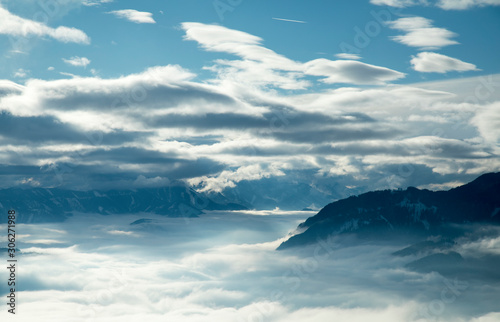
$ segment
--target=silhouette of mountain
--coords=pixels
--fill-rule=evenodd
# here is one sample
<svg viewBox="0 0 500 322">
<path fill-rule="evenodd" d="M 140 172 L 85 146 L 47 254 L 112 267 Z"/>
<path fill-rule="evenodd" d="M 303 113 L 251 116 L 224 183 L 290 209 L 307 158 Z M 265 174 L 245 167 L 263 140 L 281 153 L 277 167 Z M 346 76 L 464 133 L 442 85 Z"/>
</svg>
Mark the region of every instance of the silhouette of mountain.
<svg viewBox="0 0 500 322">
<path fill-rule="evenodd" d="M 139 213 L 143 212 L 175 217 L 195 217 L 199 215 L 205 210 L 239 210 L 246 209 L 244 206 L 224 200 L 220 198 L 216 201 L 185 186 L 172 186 L 163 188 L 148 188 L 132 190 L 92 191 L 77 191 L 39 188 L 27 189 L 12 188 L 0 190 L 0 220 L 6 222 L 8 209 L 17 210 L 17 223 L 38 222 L 54 222 L 63 221 L 73 212 L 108 214 Z"/>
<path fill-rule="evenodd" d="M 488 173 L 465 185 L 446 191 L 438 191 L 420 190 L 411 186 L 405 190 L 394 190 L 374 191 L 351 197 L 331 203 L 325 207 L 316 215 L 307 219 L 304 223 L 299 225 L 298 230 L 303 232 L 293 236 L 281 244 L 278 249 L 285 249 L 291 247 L 315 243 L 320 239 L 324 239 L 330 236 L 348 233 L 353 233 L 364 239 L 384 239 L 411 235 L 428 236 L 439 234 L 452 237 L 458 233 L 451 224 L 476 223 L 500 224 L 500 173 Z"/>
</svg>

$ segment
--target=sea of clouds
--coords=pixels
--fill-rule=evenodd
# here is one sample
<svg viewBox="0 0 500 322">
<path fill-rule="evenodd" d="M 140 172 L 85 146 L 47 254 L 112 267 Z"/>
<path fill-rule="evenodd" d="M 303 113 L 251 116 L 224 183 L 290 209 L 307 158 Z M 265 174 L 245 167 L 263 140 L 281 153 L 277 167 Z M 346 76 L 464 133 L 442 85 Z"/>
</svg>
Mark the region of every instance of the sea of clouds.
<svg viewBox="0 0 500 322">
<path fill-rule="evenodd" d="M 243 322 L 270 321 L 275 322 L 292 321 L 499 321 L 498 303 L 499 279 L 463 274 L 442 276 L 437 273 L 418 273 L 405 268 L 405 264 L 417 257 L 397 257 L 390 254 L 408 245 L 357 244 L 353 246 L 340 246 L 334 242 L 317 244 L 300 249 L 274 250 L 311 212 L 285 212 L 279 211 L 247 212 L 210 212 L 198 218 L 169 218 L 147 214 L 101 216 L 77 213 L 64 223 L 50 224 L 22 224 L 17 227 L 18 248 L 23 252 L 18 255 L 17 313 L 15 317 L 8 313 L 6 304 L 0 311 L 1 320 L 18 321 L 233 321 Z M 488 235 L 480 240 L 468 241 L 456 247 L 465 258 L 473 259 L 479 253 L 499 255 L 500 238 Z M 2 299 L 6 300 L 7 269 L 0 271 Z M 151 219 L 136 225 L 129 224 L 141 218 Z M 6 230 L 5 225 L 0 225 L 2 231 Z"/>
</svg>

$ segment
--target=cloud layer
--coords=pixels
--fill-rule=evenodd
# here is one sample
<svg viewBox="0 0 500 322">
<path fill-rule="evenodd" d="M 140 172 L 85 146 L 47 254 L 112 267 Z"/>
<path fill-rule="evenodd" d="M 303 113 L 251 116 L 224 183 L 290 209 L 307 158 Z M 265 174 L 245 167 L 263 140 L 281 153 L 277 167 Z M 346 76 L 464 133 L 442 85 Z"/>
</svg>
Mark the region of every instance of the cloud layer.
<svg viewBox="0 0 500 322">
<path fill-rule="evenodd" d="M 326 322 L 334 319 L 338 321 L 452 321 L 471 322 L 497 320 L 495 296 L 499 290 L 498 280 L 478 275 L 443 276 L 435 272 L 413 272 L 404 265 L 424 255 L 401 257 L 391 256 L 392 252 L 405 247 L 405 243 L 390 245 L 340 245 L 341 240 L 333 238 L 300 250 L 276 252 L 275 248 L 288 233 L 311 212 L 267 212 L 210 213 L 196 219 L 170 218 L 150 216 L 138 223 L 139 215 L 108 215 L 76 214 L 65 223 L 45 225 L 23 225 L 23 234 L 18 237 L 18 246 L 21 250 L 22 273 L 19 277 L 19 312 L 24 319 L 42 321 L 67 321 L 69 316 L 74 321 L 129 321 L 146 318 L 151 321 L 269 321 L 273 322 L 292 321 Z M 499 244 L 497 238 L 484 234 L 478 240 L 462 240 L 454 249 L 467 259 L 477 260 L 488 257 L 490 265 L 497 254 L 492 246 Z M 2 285 L 0 294 L 5 297 L 7 289 Z M 5 318 L 8 313 L 2 309 L 0 317 Z M 6 278 L 5 269 L 0 276 Z"/>
<path fill-rule="evenodd" d="M 204 82 L 198 81 L 196 73 L 176 65 L 150 67 L 142 72 L 114 78 L 87 77 L 53 80 L 29 79 L 22 85 L 7 81 L 0 82 L 0 109 L 4 130 L 0 134 L 2 187 L 30 185 L 35 182 L 43 187 L 64 187 L 74 189 L 133 187 L 172 180 L 184 180 L 200 190 L 232 194 L 236 200 L 243 195 L 267 205 L 265 193 L 274 184 L 290 190 L 295 182 L 305 183 L 295 190 L 304 207 L 368 190 L 414 186 L 447 186 L 472 179 L 478 174 L 499 169 L 495 108 L 484 109 L 499 100 L 497 75 L 481 78 L 463 79 L 460 85 L 448 82 L 407 85 L 387 84 L 404 76 L 402 72 L 349 59 L 334 60 L 316 59 L 305 62 L 294 61 L 264 46 L 262 39 L 254 35 L 216 25 L 185 22 L 182 26 L 187 41 L 196 41 L 201 49 L 226 55 L 224 59 L 216 59 L 205 67 L 214 76 Z M 441 72 L 471 68 L 448 57 L 432 53 L 421 53 L 413 59 L 415 70 Z M 84 57 L 73 57 L 70 61 L 83 66 Z M 349 84 L 343 87 L 317 88 L 339 83 Z M 295 204 L 276 194 L 272 199 Z M 357 88 L 350 84 L 365 84 Z"/>
</svg>

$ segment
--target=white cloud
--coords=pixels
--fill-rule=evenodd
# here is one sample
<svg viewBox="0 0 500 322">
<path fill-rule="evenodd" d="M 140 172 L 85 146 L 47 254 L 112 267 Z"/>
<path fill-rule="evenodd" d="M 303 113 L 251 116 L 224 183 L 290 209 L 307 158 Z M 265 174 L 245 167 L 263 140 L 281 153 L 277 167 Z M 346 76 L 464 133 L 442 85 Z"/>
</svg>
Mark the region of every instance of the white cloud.
<svg viewBox="0 0 500 322">
<path fill-rule="evenodd" d="M 46 173 L 36 174 L 37 169 L 53 169 L 58 162 L 99 166 L 99 170 L 107 180 L 92 181 L 75 166 L 74 174 L 64 180 L 64 185 L 80 188 L 82 184 L 141 187 L 165 185 L 176 179 L 189 180 L 199 188 L 214 191 L 251 182 L 257 184 L 274 180 L 289 184 L 306 181 L 325 192 L 337 190 L 330 182 L 338 182 L 342 186 L 356 186 L 362 189 L 387 188 L 387 178 L 398 173 L 399 164 L 413 164 L 420 174 L 395 180 L 401 184 L 418 186 L 463 180 L 463 171 L 500 170 L 500 161 L 494 156 L 497 133 L 495 108 L 488 108 L 489 115 L 479 113 L 491 102 L 500 101 L 497 75 L 493 81 L 466 78 L 451 83 L 437 82 L 421 84 L 368 87 L 339 87 L 317 90 L 312 86 L 321 83 L 382 84 L 401 78 L 403 74 L 393 70 L 352 60 L 318 59 L 306 62 L 294 61 L 265 47 L 260 37 L 219 26 L 188 23 L 185 38 L 197 41 L 203 49 L 237 56 L 232 60 L 216 60 L 212 67 L 218 74 L 202 83 L 192 73 L 179 66 L 157 66 L 138 73 L 113 78 L 87 77 L 53 80 L 31 79 L 23 86 L 8 81 L 0 82 L 0 109 L 10 112 L 1 121 L 20 124 L 19 128 L 44 128 L 43 135 L 26 138 L 25 131 L 18 131 L 15 138 L 3 137 L 0 159 L 9 162 L 13 153 L 35 169 L 2 182 L 4 186 L 32 176 L 43 187 L 54 184 Z M 104 146 L 94 147 L 82 131 L 102 131 Z M 299 93 L 279 91 L 275 88 L 309 89 Z M 479 134 L 489 137 L 485 142 L 472 141 Z M 171 161 L 168 165 L 161 162 L 163 157 Z M 437 173 L 451 175 L 442 179 Z M 122 139 L 115 139 L 119 131 Z"/>
<path fill-rule="evenodd" d="M 55 68 L 52 66 L 50 66 L 46 69 L 49 71 L 53 71 Z"/>
<path fill-rule="evenodd" d="M 466 71 L 475 71 L 479 69 L 473 64 L 464 62 L 458 59 L 450 57 L 444 55 L 431 52 L 422 52 L 419 53 L 411 59 L 412 68 L 417 71 L 422 72 L 428 72 L 445 73 L 451 71 L 457 71 L 461 72 Z"/>
<path fill-rule="evenodd" d="M 327 77 L 320 81 L 331 84 L 336 83 L 366 84 L 382 84 L 402 78 L 406 75 L 405 74 L 386 68 L 367 64 L 356 61 L 346 60 L 331 61 L 326 59 L 316 59 L 305 64 L 305 73 L 310 75 Z"/>
<path fill-rule="evenodd" d="M 261 38 L 241 31 L 232 30 L 222 26 L 197 23 L 183 23 L 182 27 L 186 32 L 185 39 L 197 41 L 204 49 L 209 51 L 230 53 L 244 59 L 239 61 L 217 60 L 215 65 L 211 69 L 218 72 L 220 77 L 226 78 L 231 77 L 231 81 L 238 81 L 260 86 L 267 86 L 271 85 L 285 89 L 304 89 L 311 86 L 310 82 L 301 79 L 308 75 L 325 77 L 320 80 L 326 83 L 380 84 L 402 78 L 405 74 L 385 68 L 354 61 L 333 61 L 325 59 L 319 59 L 303 63 L 291 60 L 263 46 Z"/>
<path fill-rule="evenodd" d="M 13 76 L 16 78 L 23 78 L 27 77 L 27 76 L 29 73 L 29 71 L 21 68 L 19 68 L 14 74 Z"/>
<path fill-rule="evenodd" d="M 457 34 L 443 28 L 437 28 L 432 26 L 432 20 L 421 17 L 408 17 L 406 18 L 401 18 L 395 21 L 389 23 L 391 28 L 406 32 L 406 35 L 393 36 L 392 39 L 408 46 L 430 49 L 444 47 L 450 45 L 458 44 L 458 42 L 451 39 L 457 36 Z"/>
<path fill-rule="evenodd" d="M 418 5 L 429 6 L 431 5 L 439 7 L 446 10 L 462 10 L 469 9 L 475 7 L 496 6 L 500 5 L 500 0 L 371 0 L 371 4 L 396 7 L 400 8 L 414 6 Z"/>
<path fill-rule="evenodd" d="M 75 56 L 68 59 L 62 59 L 65 63 L 73 66 L 82 67 L 86 67 L 91 62 L 88 58 L 84 57 L 81 57 Z"/>
<path fill-rule="evenodd" d="M 483 138 L 495 145 L 500 143 L 500 103 L 496 102 L 486 106 L 480 110 L 472 120 L 472 124 L 473 124 L 477 127 Z"/>
<path fill-rule="evenodd" d="M 500 6 L 500 0 L 439 0 L 437 5 L 443 9 L 450 10 L 462 10 L 469 9 L 475 7 L 496 6 Z"/>
<path fill-rule="evenodd" d="M 49 37 L 62 42 L 67 43 L 71 42 L 83 44 L 90 44 L 90 38 L 82 31 L 78 29 L 62 26 L 55 28 L 48 27 L 47 25 L 31 20 L 22 18 L 11 13 L 0 6 L 0 34 L 10 35 L 16 37 Z"/>
<path fill-rule="evenodd" d="M 109 3 L 113 2 L 115 0 L 83 0 L 82 4 L 86 6 L 98 6 L 102 4 Z"/>
<path fill-rule="evenodd" d="M 263 216 L 224 212 L 205 214 L 188 222 L 183 218 L 168 218 L 148 214 L 134 215 L 113 215 L 75 214 L 64 223 L 26 224 L 22 227 L 27 241 L 48 239 L 62 243 L 20 246 L 28 255 L 23 260 L 23 316 L 26 321 L 82 321 L 109 322 L 147 320 L 152 322 L 169 321 L 195 322 L 212 321 L 327 322 L 331 321 L 418 322 L 434 320 L 442 322 L 486 322 L 498 320 L 497 303 L 491 300 L 498 291 L 498 283 L 489 283 L 495 276 L 476 279 L 461 275 L 446 278 L 436 273 L 420 273 L 408 270 L 404 266 L 416 257 L 397 257 L 390 254 L 406 246 L 397 244 L 340 246 L 334 238 L 301 250 L 275 251 L 282 238 L 309 215 L 286 212 Z M 461 244 L 471 252 L 498 254 L 498 239 Z M 144 217 L 152 219 L 153 223 L 142 226 L 128 224 Z M 62 235 L 49 231 L 48 227 L 66 231 Z M 1 310 L 0 317 L 7 320 L 7 310 Z"/>
<path fill-rule="evenodd" d="M 243 166 L 234 171 L 224 171 L 215 177 L 202 177 L 189 180 L 190 183 L 194 185 L 200 185 L 204 186 L 198 190 L 201 192 L 208 191 L 220 192 L 227 187 L 236 187 L 235 183 L 245 180 L 251 181 L 260 179 L 285 175 L 277 165 L 265 166 L 259 164 L 254 165 Z"/>
<path fill-rule="evenodd" d="M 427 5 L 428 4 L 428 0 L 370 0 L 371 3 L 376 5 L 380 5 L 396 7 L 402 8 L 421 4 L 423 5 Z"/>
<path fill-rule="evenodd" d="M 340 53 L 335 55 L 337 58 L 349 60 L 357 60 L 361 59 L 361 56 L 357 54 L 344 53 Z"/>
<path fill-rule="evenodd" d="M 152 13 L 148 12 L 143 12 L 131 9 L 125 9 L 123 10 L 118 10 L 109 12 L 110 14 L 114 14 L 116 16 L 120 18 L 126 19 L 132 22 L 137 23 L 149 23 L 153 24 L 157 22 L 152 17 Z"/>
</svg>

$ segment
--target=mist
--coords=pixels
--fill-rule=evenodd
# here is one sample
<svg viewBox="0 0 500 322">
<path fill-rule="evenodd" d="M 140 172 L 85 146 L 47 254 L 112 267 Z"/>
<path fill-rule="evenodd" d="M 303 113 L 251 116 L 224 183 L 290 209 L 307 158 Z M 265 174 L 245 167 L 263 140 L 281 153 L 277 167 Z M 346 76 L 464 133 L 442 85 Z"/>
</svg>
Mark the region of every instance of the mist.
<svg viewBox="0 0 500 322">
<path fill-rule="evenodd" d="M 210 212 L 198 218 L 169 218 L 147 214 L 121 215 L 101 215 L 75 214 L 64 223 L 50 224 L 22 224 L 18 226 L 19 273 L 17 318 L 26 321 L 71 321 L 131 321 L 142 319 L 153 321 L 388 321 L 496 321 L 500 318 L 497 303 L 500 286 L 498 276 L 485 274 L 467 274 L 462 270 L 442 272 L 420 272 L 407 266 L 427 254 L 415 254 L 408 256 L 394 256 L 393 253 L 407 246 L 404 242 L 371 244 L 351 241 L 352 237 L 335 237 L 309 246 L 281 251 L 275 250 L 311 212 L 255 211 Z M 492 268 L 492 261 L 498 260 L 499 239 L 493 234 L 484 233 L 472 234 L 453 247 L 467 262 Z M 2 285 L 2 297 L 7 295 L 6 285 Z M 1 315 L 4 319 L 7 313 L 2 309 Z M 7 270 L 1 270 L 3 280 Z"/>
</svg>

